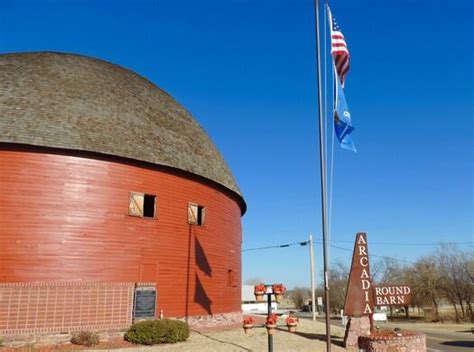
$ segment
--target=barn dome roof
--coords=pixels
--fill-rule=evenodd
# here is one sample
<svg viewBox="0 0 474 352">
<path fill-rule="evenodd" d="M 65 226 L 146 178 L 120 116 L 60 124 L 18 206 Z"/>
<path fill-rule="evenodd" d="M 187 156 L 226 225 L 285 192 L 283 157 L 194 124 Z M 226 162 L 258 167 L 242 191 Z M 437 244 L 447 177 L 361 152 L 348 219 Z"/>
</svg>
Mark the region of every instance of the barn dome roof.
<svg viewBox="0 0 474 352">
<path fill-rule="evenodd" d="M 146 79 L 127 69 L 101 60 L 77 55 L 47 52 L 6 54 L 0 55 L 0 142 L 12 143 L 93 152 L 157 164 L 185 171 L 213 181 L 229 189 L 241 197 L 240 191 L 225 161 L 205 132 L 188 111 L 164 91 Z"/>
</svg>

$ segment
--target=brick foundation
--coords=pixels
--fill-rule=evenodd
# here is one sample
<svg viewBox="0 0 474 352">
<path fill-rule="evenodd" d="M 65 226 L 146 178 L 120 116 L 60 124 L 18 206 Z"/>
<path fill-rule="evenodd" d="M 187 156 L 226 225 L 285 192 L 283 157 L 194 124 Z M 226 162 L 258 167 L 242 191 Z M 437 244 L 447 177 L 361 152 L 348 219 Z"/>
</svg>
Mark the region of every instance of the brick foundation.
<svg viewBox="0 0 474 352">
<path fill-rule="evenodd" d="M 3 336 L 3 345 L 10 347 L 39 346 L 51 346 L 70 343 L 71 338 L 72 340 L 73 333 L 63 332 L 61 333 L 33 333 L 27 334 L 7 335 Z M 124 330 L 110 330 L 108 331 L 100 331 L 99 336 L 101 341 L 107 341 L 116 338 L 121 338 L 124 334 Z"/>
<path fill-rule="evenodd" d="M 134 283 L 96 283 L 71 282 L 67 283 L 0 283 L 0 336 L 46 333 L 60 333 L 84 330 L 96 330 L 96 331 L 125 328 L 131 324 Z"/>
<path fill-rule="evenodd" d="M 236 324 L 242 324 L 243 318 L 242 312 L 232 312 L 230 313 L 225 313 L 203 316 L 198 316 L 188 317 L 187 322 L 191 328 L 198 330 L 213 330 L 214 328 L 233 325 Z M 181 318 L 182 322 L 187 320 L 185 318 Z"/>
<path fill-rule="evenodd" d="M 99 331 L 102 340 L 107 340 L 114 337 L 120 337 L 132 323 L 133 295 L 135 286 L 149 286 L 151 283 L 103 283 L 68 282 L 64 283 L 0 283 L 0 335 L 3 339 L 5 345 L 16 347 L 30 344 L 39 345 L 51 345 L 69 342 L 73 333 L 83 330 L 88 331 Z M 191 328 L 202 331 L 206 331 L 242 323 L 242 312 L 236 312 L 199 316 L 192 316 L 178 319 L 187 321 Z"/>
</svg>

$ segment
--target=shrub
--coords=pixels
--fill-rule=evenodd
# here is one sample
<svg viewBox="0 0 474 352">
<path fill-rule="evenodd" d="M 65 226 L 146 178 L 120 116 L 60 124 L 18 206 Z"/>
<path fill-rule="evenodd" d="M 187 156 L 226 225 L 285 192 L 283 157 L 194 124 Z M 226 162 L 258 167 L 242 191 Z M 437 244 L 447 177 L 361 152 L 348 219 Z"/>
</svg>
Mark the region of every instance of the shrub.
<svg viewBox="0 0 474 352">
<path fill-rule="evenodd" d="M 97 345 L 99 342 L 99 334 L 95 332 L 87 331 L 81 331 L 80 333 L 74 334 L 71 340 L 71 343 L 78 345 L 87 346 L 91 347 L 89 346 Z"/>
<path fill-rule="evenodd" d="M 151 320 L 139 322 L 134 324 L 129 328 L 124 337 L 128 341 L 134 343 L 146 345 L 152 345 L 166 343 L 174 343 L 184 341 L 189 337 L 190 331 L 188 325 L 181 321 L 175 320 L 164 319 L 160 320 Z"/>
</svg>

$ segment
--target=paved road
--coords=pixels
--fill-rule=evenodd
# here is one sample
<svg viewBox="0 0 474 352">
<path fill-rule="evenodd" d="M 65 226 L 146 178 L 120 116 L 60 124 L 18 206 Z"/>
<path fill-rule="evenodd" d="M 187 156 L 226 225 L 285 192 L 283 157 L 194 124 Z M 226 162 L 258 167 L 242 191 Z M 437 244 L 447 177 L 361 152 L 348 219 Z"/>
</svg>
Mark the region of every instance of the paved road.
<svg viewBox="0 0 474 352">
<path fill-rule="evenodd" d="M 419 326 L 413 327 L 413 323 L 410 326 L 411 329 L 425 333 L 427 338 L 427 346 L 428 352 L 436 352 L 440 351 L 453 352 L 469 352 L 473 351 L 474 345 L 474 335 L 469 331 L 444 331 L 438 328 L 427 328 Z M 404 323 L 396 322 L 398 323 L 378 323 L 379 326 L 388 328 L 399 327 L 403 329 Z M 309 313 L 301 312 L 297 314 L 300 318 L 311 319 L 311 314 Z M 335 319 L 331 319 L 331 325 L 341 327 L 341 320 Z M 317 317 L 317 320 L 321 322 L 325 322 L 325 317 Z"/>
<path fill-rule="evenodd" d="M 426 339 L 428 352 L 446 351 L 453 352 L 465 352 L 472 351 L 474 347 L 474 335 L 469 331 L 465 331 L 463 332 L 461 328 L 456 331 L 444 330 L 437 328 L 422 327 L 410 324 L 410 329 L 422 332 L 426 334 Z M 404 323 L 401 323 L 386 323 L 385 326 L 390 327 L 394 327 L 398 326 L 403 329 Z"/>
<path fill-rule="evenodd" d="M 426 333 L 427 337 L 427 343 L 428 351 L 434 352 L 439 351 L 464 352 L 471 351 L 474 347 L 474 339 L 472 333 L 445 332 L 433 331 L 429 331 L 423 328 L 422 332 Z"/>
</svg>

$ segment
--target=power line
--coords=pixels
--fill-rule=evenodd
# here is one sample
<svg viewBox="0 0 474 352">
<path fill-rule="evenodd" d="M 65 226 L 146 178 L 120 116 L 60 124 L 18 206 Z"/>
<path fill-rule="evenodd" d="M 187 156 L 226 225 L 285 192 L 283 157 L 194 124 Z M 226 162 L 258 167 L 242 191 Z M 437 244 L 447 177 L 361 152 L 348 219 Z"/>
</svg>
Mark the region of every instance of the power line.
<svg viewBox="0 0 474 352">
<path fill-rule="evenodd" d="M 372 242 L 371 240 L 370 244 L 373 245 L 403 245 L 418 246 L 427 245 L 427 246 L 444 244 L 461 245 L 473 245 L 474 243 L 473 241 L 467 242 L 413 242 Z M 354 241 L 335 240 L 331 240 L 330 242 L 343 243 L 354 243 Z M 315 240 L 322 241 L 322 239 L 321 239 L 317 239 Z"/>
<path fill-rule="evenodd" d="M 406 242 L 371 242 L 371 244 L 378 245 L 399 245 L 403 246 L 407 245 L 414 246 L 427 246 L 443 244 L 462 245 L 468 244 L 472 246 L 473 242 L 414 242 L 410 243 Z M 256 251 L 261 250 L 281 248 L 285 248 L 293 246 L 306 246 L 310 241 L 304 241 L 302 242 L 294 242 L 286 244 L 277 245 L 244 249 L 243 248 L 242 252 Z M 414 262 L 406 260 L 396 258 L 388 256 L 384 256 L 372 254 L 369 254 L 370 257 L 384 258 L 404 263 L 415 264 Z M 353 252 L 353 249 L 342 247 L 332 244 L 327 244 L 333 248 L 350 252 Z M 353 241 L 335 240 L 337 241 L 332 240 L 331 242 L 346 243 L 353 243 Z M 322 239 L 315 239 L 314 242 L 318 244 L 323 244 Z"/>
<path fill-rule="evenodd" d="M 305 241 L 301 242 L 296 242 L 285 244 L 270 246 L 243 249 L 242 252 L 245 252 L 254 251 L 272 249 L 281 248 L 285 248 L 298 245 L 301 246 L 305 246 L 310 242 L 308 241 Z M 369 257 L 387 258 L 395 261 L 407 263 L 412 264 L 416 264 L 413 262 L 409 261 L 395 258 L 388 256 L 382 256 L 373 254 L 369 254 Z M 353 250 L 348 248 L 342 247 L 335 245 L 329 244 L 330 247 L 346 251 L 353 252 Z M 320 244 L 322 244 L 322 240 L 315 240 L 315 243 Z"/>
<path fill-rule="evenodd" d="M 443 244 L 452 245 L 474 245 L 474 241 L 458 242 L 452 242 L 454 241 L 448 242 L 372 242 L 371 240 L 370 245 L 388 245 L 393 246 L 391 245 L 410 246 L 430 246 Z M 269 249 L 276 248 L 281 248 L 299 245 L 304 246 L 309 242 L 297 242 L 281 245 L 267 246 L 263 247 L 251 248 L 242 250 L 242 252 L 257 250 Z M 330 240 L 330 242 L 341 243 L 354 243 L 353 241 L 341 240 Z M 339 249 L 353 251 L 350 249 L 339 247 L 329 244 L 333 247 Z M 314 240 L 320 243 L 322 242 L 322 238 L 315 238 Z"/>
<path fill-rule="evenodd" d="M 457 245 L 465 245 L 463 244 L 473 245 L 474 242 L 420 242 L 416 243 L 414 242 L 410 243 L 406 242 L 407 243 L 399 242 L 370 242 L 370 244 L 381 245 L 409 245 L 413 246 L 430 245 L 448 244 Z M 298 245 L 304 246 L 304 245 L 308 244 L 308 240 L 304 242 L 296 242 L 287 244 L 270 246 L 243 249 L 242 252 L 258 250 L 270 249 L 275 248 L 283 248 Z M 353 241 L 336 240 L 332 240 L 329 242 L 344 243 L 353 243 Z M 343 250 L 352 251 L 352 249 L 345 248 L 330 244 L 331 247 Z M 322 244 L 322 239 L 317 238 L 315 241 L 318 241 L 318 244 Z M 377 256 L 376 254 L 372 256 Z"/>
<path fill-rule="evenodd" d="M 300 245 L 301 246 L 306 246 L 309 242 L 310 241 L 306 241 L 302 242 L 297 242 L 286 244 L 270 246 L 260 247 L 255 248 L 243 249 L 242 252 L 252 251 L 269 249 L 280 248 L 284 248 L 292 246 Z"/>
<path fill-rule="evenodd" d="M 415 264 L 415 263 L 410 261 L 399 259 L 393 257 L 387 256 L 382 256 L 373 254 L 369 254 L 369 257 L 373 257 L 384 258 L 390 259 L 395 261 L 407 263 L 411 264 Z M 351 249 L 338 246 L 329 244 L 331 245 L 328 245 L 333 248 L 334 248 L 351 252 L 353 252 L 353 250 Z M 322 242 L 318 242 L 318 244 L 322 244 Z"/>
</svg>

